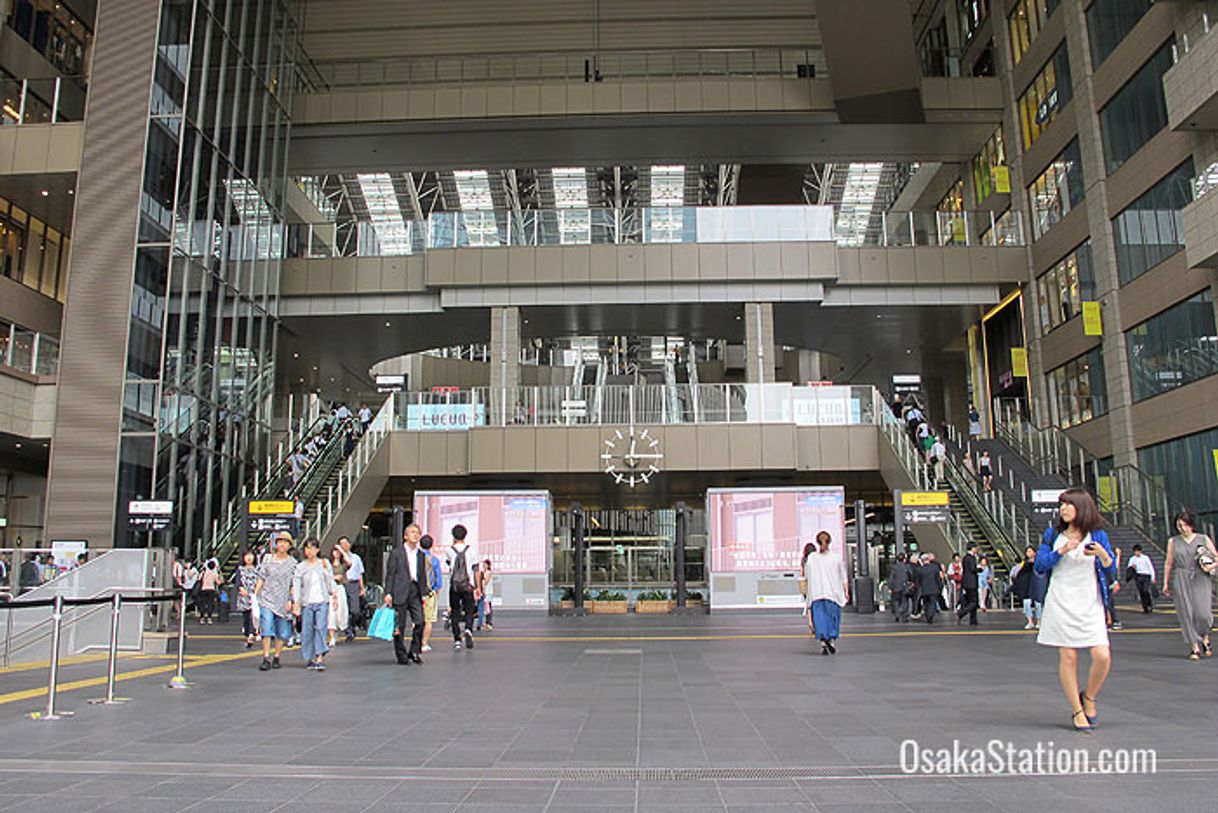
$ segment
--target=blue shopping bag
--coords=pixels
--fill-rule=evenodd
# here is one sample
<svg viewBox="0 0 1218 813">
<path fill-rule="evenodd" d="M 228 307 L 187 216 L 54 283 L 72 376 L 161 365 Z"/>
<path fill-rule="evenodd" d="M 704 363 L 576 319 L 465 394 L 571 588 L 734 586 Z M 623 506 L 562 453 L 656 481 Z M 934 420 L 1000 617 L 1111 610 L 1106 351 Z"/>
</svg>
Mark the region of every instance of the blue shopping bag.
<svg viewBox="0 0 1218 813">
<path fill-rule="evenodd" d="M 380 607 L 375 612 L 369 625 L 368 636 L 388 641 L 393 639 L 395 623 L 395 613 L 390 607 Z"/>
</svg>

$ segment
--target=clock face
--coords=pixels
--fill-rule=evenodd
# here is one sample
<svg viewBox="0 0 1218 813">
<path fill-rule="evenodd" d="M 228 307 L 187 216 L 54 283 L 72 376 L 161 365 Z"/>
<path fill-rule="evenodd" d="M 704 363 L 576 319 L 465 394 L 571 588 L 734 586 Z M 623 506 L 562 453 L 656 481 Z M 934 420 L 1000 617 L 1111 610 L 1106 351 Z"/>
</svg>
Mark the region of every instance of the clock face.
<svg viewBox="0 0 1218 813">
<path fill-rule="evenodd" d="M 627 483 L 631 488 L 640 483 L 646 484 L 660 469 L 659 465 L 663 458 L 658 438 L 652 437 L 647 429 L 637 430 L 631 426 L 627 431 L 615 430 L 613 436 L 604 440 L 605 448 L 601 455 L 602 464 L 606 473 L 614 477 L 616 484 Z"/>
</svg>

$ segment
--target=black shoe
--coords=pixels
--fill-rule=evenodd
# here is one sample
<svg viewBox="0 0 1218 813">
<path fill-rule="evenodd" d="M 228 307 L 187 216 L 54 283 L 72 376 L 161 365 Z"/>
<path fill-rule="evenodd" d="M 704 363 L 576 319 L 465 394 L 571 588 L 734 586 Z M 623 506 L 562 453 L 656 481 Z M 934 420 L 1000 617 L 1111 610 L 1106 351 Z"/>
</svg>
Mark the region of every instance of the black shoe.
<svg viewBox="0 0 1218 813">
<path fill-rule="evenodd" d="M 276 669 L 281 668 L 280 657 L 274 657 L 271 663 L 271 668 Z"/>
<path fill-rule="evenodd" d="M 411 662 L 409 658 L 404 659 L 399 659 L 395 662 L 399 665 L 409 665 Z"/>
<path fill-rule="evenodd" d="M 464 634 L 464 644 L 467 649 L 472 649 L 474 646 L 474 639 L 471 632 L 467 629 Z"/>
<path fill-rule="evenodd" d="M 259 671 L 267 671 L 271 669 L 271 661 L 267 659 L 263 659 L 259 667 Z"/>
<path fill-rule="evenodd" d="M 348 633 L 345 637 L 345 641 L 349 643 L 350 642 L 354 640 L 356 636 L 352 633 Z"/>
<path fill-rule="evenodd" d="M 416 654 L 408 655 L 408 661 L 416 664 L 421 665 L 423 662 L 420 656 Z"/>
<path fill-rule="evenodd" d="M 827 642 L 822 642 L 821 647 L 821 656 L 828 656 L 830 653 Z"/>
<path fill-rule="evenodd" d="M 835 645 L 833 641 L 827 641 L 826 644 L 829 650 L 829 652 L 835 654 L 836 650 Z"/>
</svg>

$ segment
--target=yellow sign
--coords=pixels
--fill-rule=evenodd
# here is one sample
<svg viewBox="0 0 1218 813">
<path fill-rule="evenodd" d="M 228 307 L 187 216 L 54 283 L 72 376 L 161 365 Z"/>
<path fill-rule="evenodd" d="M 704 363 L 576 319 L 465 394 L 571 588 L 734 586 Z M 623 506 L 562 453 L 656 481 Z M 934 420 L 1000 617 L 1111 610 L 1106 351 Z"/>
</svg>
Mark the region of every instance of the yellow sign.
<svg viewBox="0 0 1218 813">
<path fill-rule="evenodd" d="M 1216 474 L 1218 474 L 1218 449 L 1214 449 L 1213 452 Z"/>
<path fill-rule="evenodd" d="M 1101 476 L 1097 478 L 1097 503 L 1101 511 L 1110 512 L 1118 509 L 1118 505 L 1115 478 L 1108 476 Z"/>
<path fill-rule="evenodd" d="M 1005 165 L 998 165 L 992 168 L 992 175 L 994 186 L 994 192 L 1010 194 L 1010 175 L 1009 168 Z"/>
<path fill-rule="evenodd" d="M 901 492 L 901 506 L 949 506 L 949 496 L 947 492 Z"/>
<path fill-rule="evenodd" d="M 1028 377 L 1028 361 L 1026 348 L 1012 348 L 1011 352 L 1012 374 L 1017 377 Z"/>
<path fill-rule="evenodd" d="M 295 511 L 295 505 L 293 501 L 289 500 L 267 500 L 263 501 L 250 501 L 248 505 L 248 513 L 252 515 L 292 515 Z"/>
<path fill-rule="evenodd" d="M 1100 303 L 1095 301 L 1084 301 L 1082 304 L 1082 311 L 1084 330 L 1085 335 L 1090 336 L 1102 336 L 1102 320 Z"/>
</svg>

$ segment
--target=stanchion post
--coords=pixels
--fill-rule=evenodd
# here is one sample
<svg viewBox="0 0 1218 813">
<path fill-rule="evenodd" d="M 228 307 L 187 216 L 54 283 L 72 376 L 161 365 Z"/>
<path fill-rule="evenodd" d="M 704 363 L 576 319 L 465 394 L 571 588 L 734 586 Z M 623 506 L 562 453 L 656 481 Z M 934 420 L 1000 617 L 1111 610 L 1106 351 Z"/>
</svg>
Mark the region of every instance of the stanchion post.
<svg viewBox="0 0 1218 813">
<path fill-rule="evenodd" d="M 119 698 L 114 695 L 116 675 L 121 606 L 122 599 L 120 594 L 114 593 L 112 604 L 112 612 L 107 664 L 107 683 L 106 694 L 105 698 L 92 699 L 88 701 L 91 705 L 103 704 L 108 705 L 115 705 L 127 702 L 129 698 Z"/>
<path fill-rule="evenodd" d="M 180 597 L 177 665 L 176 673 L 167 686 L 172 689 L 187 689 L 189 685 L 184 676 L 184 656 L 185 634 L 186 602 L 186 594 L 183 590 Z"/>
<path fill-rule="evenodd" d="M 29 718 L 40 721 L 56 720 L 66 717 L 72 716 L 72 712 L 60 711 L 56 709 L 59 662 L 59 655 L 63 609 L 63 597 L 57 594 L 54 598 L 52 621 L 51 649 L 49 659 L 49 676 L 47 705 L 45 711 L 32 713 Z"/>
</svg>

